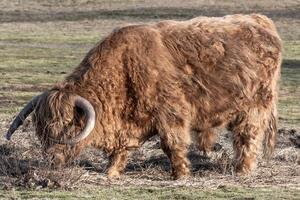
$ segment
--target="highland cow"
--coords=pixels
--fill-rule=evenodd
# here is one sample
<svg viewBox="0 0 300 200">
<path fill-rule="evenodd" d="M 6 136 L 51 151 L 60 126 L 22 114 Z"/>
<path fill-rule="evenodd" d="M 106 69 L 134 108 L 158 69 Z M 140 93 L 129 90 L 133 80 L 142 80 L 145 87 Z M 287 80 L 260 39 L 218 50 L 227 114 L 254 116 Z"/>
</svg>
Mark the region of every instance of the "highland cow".
<svg viewBox="0 0 300 200">
<path fill-rule="evenodd" d="M 274 147 L 277 118 L 276 102 L 277 98 L 277 83 L 279 78 L 281 59 L 281 42 L 274 25 L 272 21 L 263 15 L 252 14 L 250 15 L 233 15 L 222 17 L 200 17 L 185 21 L 164 21 L 152 24 L 126 26 L 115 30 L 89 51 L 78 67 L 59 84 L 31 100 L 15 119 L 6 135 L 8 140 L 28 115 L 33 111 L 33 122 L 38 137 L 53 166 L 59 166 L 72 160 L 88 145 L 101 149 L 110 155 L 109 177 L 119 177 L 126 164 L 128 151 L 141 145 L 152 136 L 159 135 L 161 142 L 161 147 L 171 161 L 173 178 L 182 178 L 189 175 L 189 163 L 186 157 L 191 130 L 196 131 L 200 150 L 207 151 L 213 146 L 215 139 L 213 128 L 218 127 L 225 127 L 232 132 L 233 144 L 235 155 L 236 171 L 247 175 L 255 165 L 260 146 L 264 145 L 267 156 L 271 153 Z"/>
</svg>

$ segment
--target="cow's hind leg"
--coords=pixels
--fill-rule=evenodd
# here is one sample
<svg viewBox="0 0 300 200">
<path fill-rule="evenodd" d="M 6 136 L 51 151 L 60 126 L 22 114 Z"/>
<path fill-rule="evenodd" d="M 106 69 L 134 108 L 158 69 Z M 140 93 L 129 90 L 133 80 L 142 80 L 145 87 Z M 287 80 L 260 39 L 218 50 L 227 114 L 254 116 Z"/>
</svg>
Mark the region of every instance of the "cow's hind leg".
<svg viewBox="0 0 300 200">
<path fill-rule="evenodd" d="M 256 165 L 256 158 L 262 142 L 261 142 L 264 135 L 265 127 L 265 123 L 267 119 L 267 114 L 264 109 L 252 108 L 244 112 L 240 112 L 234 120 L 228 126 L 229 130 L 233 132 L 233 145 L 235 153 L 236 167 L 236 172 L 242 174 L 249 174 Z"/>
<path fill-rule="evenodd" d="M 277 120 L 277 107 L 275 102 L 273 102 L 271 113 L 266 121 L 265 135 L 264 138 L 264 157 L 266 158 L 270 158 L 274 150 L 276 141 L 277 125 L 278 121 Z"/>
<path fill-rule="evenodd" d="M 109 178 L 119 178 L 121 173 L 124 169 L 126 165 L 127 162 L 128 152 L 127 150 L 117 150 L 110 155 L 109 159 L 110 163 L 109 165 L 108 172 L 107 173 Z"/>
</svg>

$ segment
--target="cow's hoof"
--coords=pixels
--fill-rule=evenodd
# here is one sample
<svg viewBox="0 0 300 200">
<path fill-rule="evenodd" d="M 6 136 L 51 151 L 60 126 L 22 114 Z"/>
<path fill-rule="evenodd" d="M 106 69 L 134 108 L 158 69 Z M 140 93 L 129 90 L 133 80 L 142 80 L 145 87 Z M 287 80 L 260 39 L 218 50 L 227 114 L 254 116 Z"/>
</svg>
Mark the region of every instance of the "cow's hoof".
<svg viewBox="0 0 300 200">
<path fill-rule="evenodd" d="M 188 171 L 184 170 L 186 171 L 182 171 L 175 173 L 177 172 L 173 172 L 172 175 L 173 179 L 176 180 L 185 180 L 189 178 L 190 176 L 190 175 L 189 171 Z"/>
<path fill-rule="evenodd" d="M 243 158 L 243 162 L 240 162 L 236 163 L 235 168 L 235 170 L 236 174 L 242 176 L 246 176 L 251 175 L 251 172 L 255 170 L 256 166 L 256 161 L 255 163 L 254 159 L 249 159 L 245 158 L 244 160 Z"/>
<path fill-rule="evenodd" d="M 245 177 L 252 175 L 251 174 L 251 172 L 247 171 L 236 170 L 236 174 L 235 172 L 236 176 Z"/>
<path fill-rule="evenodd" d="M 174 175 L 173 178 L 175 180 L 186 180 L 191 176 L 188 174 L 184 174 L 186 175 Z"/>
<path fill-rule="evenodd" d="M 120 172 L 115 170 L 109 170 L 107 174 L 107 175 L 109 179 L 119 179 L 121 176 Z"/>
<path fill-rule="evenodd" d="M 236 175 L 241 176 L 247 176 L 251 174 L 251 169 L 249 167 L 243 166 L 238 166 L 240 165 L 236 166 L 235 170 L 236 174 Z"/>
</svg>

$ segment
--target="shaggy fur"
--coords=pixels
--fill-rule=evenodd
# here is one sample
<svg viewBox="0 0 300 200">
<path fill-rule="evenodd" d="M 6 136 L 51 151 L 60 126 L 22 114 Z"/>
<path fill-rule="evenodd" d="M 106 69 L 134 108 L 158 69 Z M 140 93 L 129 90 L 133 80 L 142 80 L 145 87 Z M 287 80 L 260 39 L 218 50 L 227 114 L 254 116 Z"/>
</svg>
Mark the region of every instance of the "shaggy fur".
<svg viewBox="0 0 300 200">
<path fill-rule="evenodd" d="M 117 177 L 126 165 L 127 151 L 138 147 L 153 135 L 158 134 L 161 139 L 161 147 L 170 159 L 175 179 L 189 175 L 189 165 L 186 155 L 191 129 L 197 131 L 200 150 L 207 151 L 213 146 L 215 136 L 211 129 L 215 127 L 225 126 L 232 132 L 237 172 L 248 173 L 254 167 L 257 154 L 263 138 L 265 138 L 266 153 L 270 153 L 274 146 L 277 118 L 276 102 L 277 98 L 277 84 L 280 72 L 281 54 L 281 41 L 271 20 L 261 15 L 253 14 L 251 15 L 234 15 L 217 18 L 200 17 L 186 21 L 164 21 L 150 25 L 131 25 L 116 30 L 90 50 L 78 67 L 61 83 L 46 93 L 41 99 L 35 111 L 34 120 L 37 134 L 42 142 L 46 152 L 51 154 L 50 159 L 56 165 L 72 159 L 86 146 L 90 145 L 103 150 L 110 155 L 110 166 L 108 170 L 109 177 Z M 55 144 L 51 139 L 71 138 L 82 128 L 84 119 L 83 112 L 73 107 L 75 94 L 85 98 L 93 105 L 97 115 L 95 128 L 87 138 L 74 146 Z"/>
</svg>

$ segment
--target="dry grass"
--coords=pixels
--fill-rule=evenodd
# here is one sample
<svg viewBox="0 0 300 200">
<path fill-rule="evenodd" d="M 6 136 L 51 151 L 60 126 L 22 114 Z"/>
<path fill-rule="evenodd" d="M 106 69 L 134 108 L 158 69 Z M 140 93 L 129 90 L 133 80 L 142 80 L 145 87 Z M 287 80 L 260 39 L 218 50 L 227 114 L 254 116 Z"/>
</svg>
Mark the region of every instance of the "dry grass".
<svg viewBox="0 0 300 200">
<path fill-rule="evenodd" d="M 234 176 L 232 164 L 232 153 L 230 133 L 221 134 L 219 141 L 222 147 L 218 152 L 213 152 L 207 157 L 198 152 L 195 146 L 191 145 L 189 156 L 191 161 L 192 177 L 186 180 L 177 181 L 173 181 L 170 176 L 170 167 L 168 159 L 159 148 L 159 138 L 154 138 L 149 141 L 139 150 L 132 152 L 129 162 L 125 171 L 125 175 L 120 180 L 108 180 L 105 174 L 107 159 L 103 153 L 93 149 L 87 149 L 79 158 L 66 168 L 59 170 L 53 170 L 49 168 L 42 158 L 39 145 L 29 125 L 25 130 L 17 132 L 14 139 L 11 143 L 3 142 L 0 143 L 0 181 L 0 186 L 9 189 L 19 186 L 32 189 L 49 188 L 60 188 L 67 189 L 82 188 L 87 185 L 118 186 L 144 186 L 177 187 L 182 186 L 191 187 L 216 189 L 223 186 L 268 187 L 275 186 L 280 187 L 299 188 L 300 166 L 300 160 L 299 149 L 295 149 L 295 145 L 289 138 L 296 138 L 300 133 L 293 129 L 289 130 L 281 129 L 278 138 L 277 147 L 273 159 L 268 161 L 260 159 L 257 170 L 250 176 L 244 177 Z"/>
</svg>

